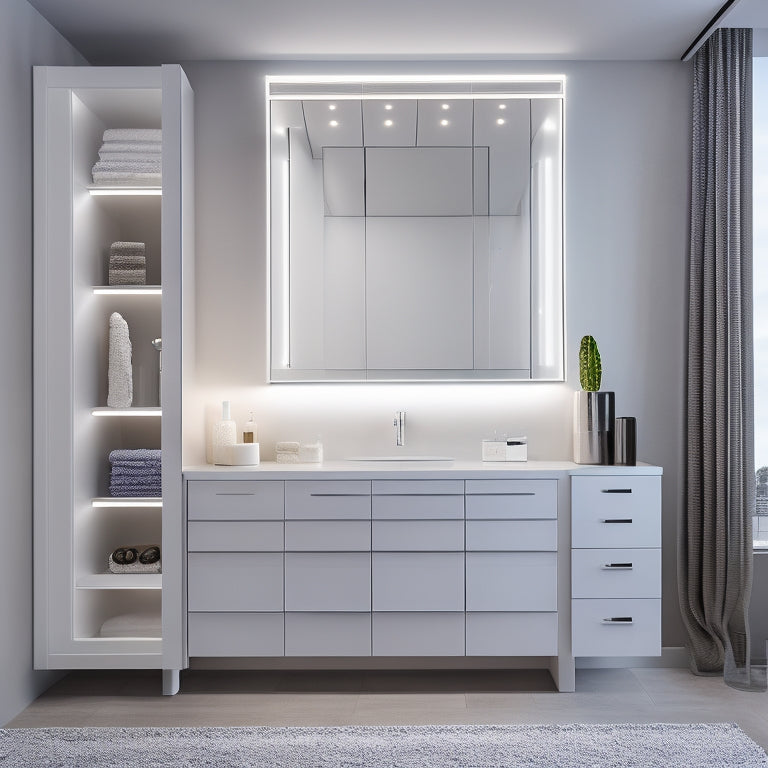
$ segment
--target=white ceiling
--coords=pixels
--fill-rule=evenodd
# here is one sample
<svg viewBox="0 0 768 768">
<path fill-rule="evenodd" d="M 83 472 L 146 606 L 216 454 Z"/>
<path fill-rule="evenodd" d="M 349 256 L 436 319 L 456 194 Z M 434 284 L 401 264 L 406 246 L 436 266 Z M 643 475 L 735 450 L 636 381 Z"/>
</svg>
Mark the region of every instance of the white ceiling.
<svg viewBox="0 0 768 768">
<path fill-rule="evenodd" d="M 153 64 L 194 60 L 427 58 L 522 59 L 678 59 L 726 0 L 28 0 L 93 64 Z M 766 0 L 737 0 L 731 15 L 742 25 L 749 25 L 750 12 L 768 15 Z"/>
</svg>

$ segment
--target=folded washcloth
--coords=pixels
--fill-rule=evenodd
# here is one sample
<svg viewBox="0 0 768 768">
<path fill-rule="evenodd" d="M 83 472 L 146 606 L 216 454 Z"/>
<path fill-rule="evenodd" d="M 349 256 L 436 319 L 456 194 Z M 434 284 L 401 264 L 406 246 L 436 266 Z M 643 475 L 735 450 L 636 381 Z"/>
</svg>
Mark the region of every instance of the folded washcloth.
<svg viewBox="0 0 768 768">
<path fill-rule="evenodd" d="M 108 282 L 109 286 L 122 285 L 146 285 L 146 269 L 132 269 L 128 270 L 122 269 L 109 269 Z"/>
<path fill-rule="evenodd" d="M 161 173 L 155 173 L 123 172 L 117 171 L 104 171 L 93 173 L 93 180 L 95 185 L 126 186 L 161 186 Z"/>
<path fill-rule="evenodd" d="M 162 129 L 118 128 L 104 130 L 103 141 L 108 142 L 112 141 L 119 142 L 151 142 L 160 143 L 162 140 Z"/>
<path fill-rule="evenodd" d="M 110 246 L 110 253 L 114 254 L 127 252 L 131 253 L 135 252 L 144 254 L 146 247 L 144 242 L 128 241 L 115 241 Z"/>
<path fill-rule="evenodd" d="M 132 350 L 128 326 L 123 317 L 115 311 L 110 317 L 109 324 L 108 382 L 108 390 L 107 403 L 108 407 L 125 408 L 131 406 L 133 396 L 131 354 Z"/>
<path fill-rule="evenodd" d="M 115 487 L 120 486 L 133 486 L 140 487 L 159 486 L 161 483 L 161 475 L 145 476 L 138 475 L 134 476 L 130 476 L 116 475 L 112 474 L 110 482 L 110 485 Z"/>
<path fill-rule="evenodd" d="M 300 443 L 292 441 L 285 441 L 276 443 L 275 450 L 280 453 L 294 453 L 298 454 L 300 447 Z"/>
<path fill-rule="evenodd" d="M 141 448 L 139 449 L 116 449 L 111 451 L 109 455 L 109 461 L 112 463 L 127 461 L 134 462 L 151 462 L 160 463 L 162 455 L 161 449 L 153 449 Z"/>
<path fill-rule="evenodd" d="M 123 161 L 156 162 L 161 161 L 162 156 L 160 151 L 154 152 L 148 152 L 139 150 L 135 151 L 112 151 L 106 148 L 110 145 L 104 145 L 99 152 L 99 160 L 105 162 Z"/>
<path fill-rule="evenodd" d="M 158 466 L 148 466 L 144 465 L 140 466 L 125 466 L 118 463 L 112 465 L 111 474 L 113 479 L 122 478 L 146 478 L 152 480 L 161 478 L 161 468 Z"/>
<path fill-rule="evenodd" d="M 121 467 L 121 468 L 130 469 L 132 468 L 149 470 L 149 469 L 157 471 L 161 470 L 161 461 L 136 461 L 120 460 L 112 463 L 112 468 Z"/>
<path fill-rule="evenodd" d="M 112 153 L 116 152 L 125 153 L 152 154 L 160 154 L 162 150 L 162 144 L 158 142 L 132 141 L 113 141 L 111 140 L 104 143 L 100 149 L 99 154 L 102 152 Z"/>
<path fill-rule="evenodd" d="M 276 452 L 276 463 L 292 464 L 296 464 L 300 463 L 299 454 L 291 452 Z"/>
</svg>

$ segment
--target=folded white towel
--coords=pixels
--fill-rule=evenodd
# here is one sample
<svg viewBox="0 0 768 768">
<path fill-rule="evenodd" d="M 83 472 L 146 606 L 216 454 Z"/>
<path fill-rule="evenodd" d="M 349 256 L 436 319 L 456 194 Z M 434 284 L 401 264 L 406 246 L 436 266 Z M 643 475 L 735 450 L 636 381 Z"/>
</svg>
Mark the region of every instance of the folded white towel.
<svg viewBox="0 0 768 768">
<path fill-rule="evenodd" d="M 300 463 L 299 457 L 299 453 L 287 452 L 276 452 L 276 463 L 292 464 L 296 464 Z"/>
<path fill-rule="evenodd" d="M 139 173 L 114 171 L 108 172 L 105 171 L 93 173 L 93 180 L 95 185 L 112 186 L 161 186 L 161 182 L 162 178 L 160 173 Z"/>
<path fill-rule="evenodd" d="M 162 129 L 115 128 L 104 130 L 103 139 L 104 142 L 112 141 L 127 142 L 162 142 Z"/>
<path fill-rule="evenodd" d="M 162 144 L 158 142 L 117 141 L 108 141 L 103 144 L 100 151 L 109 152 L 136 153 L 161 153 L 162 148 Z"/>
<path fill-rule="evenodd" d="M 133 390 L 132 386 L 131 345 L 128 326 L 123 317 L 115 311 L 110 317 L 109 324 L 108 394 L 107 401 L 108 407 L 123 408 L 130 407 L 132 403 Z"/>
<path fill-rule="evenodd" d="M 161 152 L 124 152 L 100 150 L 99 153 L 99 160 L 104 162 L 117 161 L 125 161 L 160 162 L 162 158 Z"/>
<path fill-rule="evenodd" d="M 294 453 L 298 454 L 300 447 L 300 443 L 292 441 L 284 441 L 277 443 L 275 448 L 276 452 L 287 452 Z"/>
<path fill-rule="evenodd" d="M 160 638 L 162 634 L 160 613 L 147 611 L 122 614 L 112 617 L 103 622 L 99 633 L 100 637 L 135 637 Z"/>
<path fill-rule="evenodd" d="M 121 171 L 130 172 L 143 172 L 160 173 L 162 169 L 162 164 L 160 160 L 118 160 L 100 161 L 96 162 L 92 169 L 92 173 Z"/>
</svg>

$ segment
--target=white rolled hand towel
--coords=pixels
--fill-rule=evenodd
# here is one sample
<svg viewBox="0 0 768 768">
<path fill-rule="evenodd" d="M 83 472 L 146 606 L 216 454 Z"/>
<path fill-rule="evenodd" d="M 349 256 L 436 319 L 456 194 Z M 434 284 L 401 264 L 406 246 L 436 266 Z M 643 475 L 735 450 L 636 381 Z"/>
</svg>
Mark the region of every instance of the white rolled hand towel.
<svg viewBox="0 0 768 768">
<path fill-rule="evenodd" d="M 133 394 L 131 357 L 132 349 L 127 322 L 119 313 L 115 312 L 110 317 L 109 326 L 108 396 L 107 401 L 108 407 L 121 408 L 131 407 Z"/>
</svg>

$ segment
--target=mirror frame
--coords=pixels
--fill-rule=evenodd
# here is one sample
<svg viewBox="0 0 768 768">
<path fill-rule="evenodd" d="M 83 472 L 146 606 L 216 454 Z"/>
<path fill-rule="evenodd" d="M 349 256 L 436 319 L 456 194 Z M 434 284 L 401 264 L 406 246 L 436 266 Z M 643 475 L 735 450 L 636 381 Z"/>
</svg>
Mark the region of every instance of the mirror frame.
<svg viewBox="0 0 768 768">
<path fill-rule="evenodd" d="M 269 383 L 342 383 L 511 381 L 520 382 L 559 382 L 565 380 L 565 212 L 565 75 L 457 75 L 420 75 L 398 76 L 374 75 L 307 76 L 298 75 L 282 76 L 265 76 L 267 235 L 268 334 L 267 361 Z M 445 98 L 482 99 L 539 98 L 560 100 L 559 170 L 556 223 L 546 248 L 551 252 L 547 270 L 555 272 L 559 278 L 559 289 L 536 289 L 540 299 L 539 313 L 544 319 L 541 324 L 539 351 L 545 358 L 544 375 L 515 378 L 493 369 L 470 369 L 454 371 L 406 370 L 374 371 L 370 369 L 349 372 L 290 368 L 288 323 L 286 319 L 275 322 L 275 296 L 281 296 L 286 307 L 291 303 L 288 268 L 289 256 L 284 255 L 276 267 L 275 241 L 282 238 L 272 225 L 273 212 L 272 191 L 272 101 L 346 99 Z M 531 331 L 531 348 L 533 357 L 533 325 Z M 279 365 L 273 364 L 276 358 L 283 362 Z"/>
</svg>

